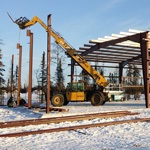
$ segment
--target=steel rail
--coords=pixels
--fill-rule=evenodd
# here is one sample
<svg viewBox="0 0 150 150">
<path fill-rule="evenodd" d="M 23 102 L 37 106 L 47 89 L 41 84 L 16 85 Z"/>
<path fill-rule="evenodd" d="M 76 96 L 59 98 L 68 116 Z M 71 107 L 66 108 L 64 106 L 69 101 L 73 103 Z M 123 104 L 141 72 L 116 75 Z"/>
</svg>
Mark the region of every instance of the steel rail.
<svg viewBox="0 0 150 150">
<path fill-rule="evenodd" d="M 122 111 L 115 111 L 117 112 L 112 112 L 96 113 L 89 114 L 77 115 L 70 116 L 58 117 L 49 118 L 35 119 L 24 120 L 14 121 L 4 122 L 0 122 L 0 128 L 16 127 L 20 126 L 35 125 L 43 124 L 58 123 L 67 121 L 71 121 L 88 120 L 98 118 L 107 118 L 122 117 L 128 115 L 135 115 L 139 114 L 138 112 Z"/>
<path fill-rule="evenodd" d="M 15 137 L 26 136 L 36 134 L 50 133 L 55 132 L 69 131 L 71 130 L 84 129 L 98 127 L 104 127 L 114 125 L 129 123 L 134 123 L 141 122 L 150 121 L 150 118 L 136 118 L 138 119 L 128 120 L 117 121 L 107 122 L 93 124 L 89 124 L 81 125 L 72 126 L 57 128 L 48 129 L 42 130 L 31 131 L 27 132 L 29 131 L 24 132 L 12 133 L 5 134 L 1 134 L 0 137 Z"/>
</svg>

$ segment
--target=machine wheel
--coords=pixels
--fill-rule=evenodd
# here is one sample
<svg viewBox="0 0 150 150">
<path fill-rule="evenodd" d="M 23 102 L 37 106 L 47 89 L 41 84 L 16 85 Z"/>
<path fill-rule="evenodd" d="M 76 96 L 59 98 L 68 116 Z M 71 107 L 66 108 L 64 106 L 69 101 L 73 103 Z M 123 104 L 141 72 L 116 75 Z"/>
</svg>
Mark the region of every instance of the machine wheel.
<svg viewBox="0 0 150 150">
<path fill-rule="evenodd" d="M 64 95 L 64 105 L 63 103 L 64 106 L 68 104 L 69 102 L 66 97 L 66 95 Z"/>
<path fill-rule="evenodd" d="M 107 101 L 103 101 L 102 105 L 104 105 L 106 102 Z"/>
<path fill-rule="evenodd" d="M 98 92 L 100 95 L 102 100 L 102 104 L 100 105 L 104 105 L 106 102 L 104 94 L 102 92 Z"/>
<path fill-rule="evenodd" d="M 61 94 L 56 94 L 52 97 L 51 101 L 52 105 L 56 107 L 59 107 L 64 105 L 64 96 Z"/>
<path fill-rule="evenodd" d="M 110 99 L 109 97 L 109 102 L 115 101 L 114 100 L 112 96 Z"/>
<path fill-rule="evenodd" d="M 103 93 L 97 92 L 93 94 L 91 98 L 91 103 L 93 106 L 97 106 L 102 105 L 106 102 L 104 102 L 105 99 Z"/>
<path fill-rule="evenodd" d="M 121 102 L 125 101 L 125 98 L 123 96 L 121 99 Z"/>
<path fill-rule="evenodd" d="M 64 105 L 67 105 L 69 102 L 65 97 L 64 102 L 63 106 Z"/>
</svg>

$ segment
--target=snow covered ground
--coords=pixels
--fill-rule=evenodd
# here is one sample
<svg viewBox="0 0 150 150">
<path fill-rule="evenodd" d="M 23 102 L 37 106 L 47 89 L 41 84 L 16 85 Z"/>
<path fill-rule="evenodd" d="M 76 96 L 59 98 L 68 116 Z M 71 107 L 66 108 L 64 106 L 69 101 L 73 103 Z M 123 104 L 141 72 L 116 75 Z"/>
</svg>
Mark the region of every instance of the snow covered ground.
<svg viewBox="0 0 150 150">
<path fill-rule="evenodd" d="M 150 150 L 150 122 L 138 122 L 140 123 L 123 124 L 119 125 L 115 125 L 104 127 L 99 127 L 86 129 L 82 129 L 75 131 L 68 131 L 53 133 L 40 134 L 14 138 L 15 137 L 4 138 L 0 138 L 0 150 L 90 150 Z M 69 126 L 83 124 L 98 123 L 102 122 L 118 120 L 133 119 L 139 117 L 150 117 L 150 109 L 145 108 L 145 100 L 141 99 L 142 100 L 130 100 L 122 102 L 107 102 L 105 105 L 96 107 L 93 106 L 89 103 L 69 103 L 66 107 L 62 107 L 70 110 L 67 112 L 50 112 L 49 114 L 45 114 L 45 112 L 41 112 L 35 111 L 38 109 L 30 109 L 23 107 L 9 108 L 6 106 L 0 106 L 0 122 L 16 120 L 30 119 L 37 118 L 51 117 L 60 116 L 80 114 L 101 112 L 123 110 L 128 110 L 134 112 L 140 112 L 139 115 L 132 116 L 128 116 L 120 118 L 95 119 L 87 121 L 88 120 L 60 123 L 56 124 L 42 125 L 35 126 L 31 125 L 27 127 L 20 127 L 8 129 L 0 129 L 0 134 L 10 133 L 15 131 L 18 132 L 33 130 L 47 129 L 57 127 Z"/>
</svg>

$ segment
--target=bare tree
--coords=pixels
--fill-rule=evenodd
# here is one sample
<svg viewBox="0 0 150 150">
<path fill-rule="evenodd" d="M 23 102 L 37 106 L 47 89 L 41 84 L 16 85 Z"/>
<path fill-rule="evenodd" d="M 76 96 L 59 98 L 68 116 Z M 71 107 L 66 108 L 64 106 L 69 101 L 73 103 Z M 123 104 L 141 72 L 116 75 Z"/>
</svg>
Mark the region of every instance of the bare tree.
<svg viewBox="0 0 150 150">
<path fill-rule="evenodd" d="M 139 78 L 141 75 L 140 76 L 140 72 L 139 70 L 135 64 L 130 64 L 129 63 L 128 68 L 126 72 L 126 74 L 129 78 L 125 81 L 126 83 L 129 87 L 125 88 L 126 95 L 127 93 L 128 95 L 128 99 L 132 93 L 133 96 L 134 94 L 134 99 L 137 100 L 135 99 L 139 99 L 140 95 L 140 94 L 143 90 L 143 89 L 142 87 L 138 87 L 139 83 Z"/>
<path fill-rule="evenodd" d="M 56 43 L 51 44 L 53 45 L 52 52 L 52 57 L 53 63 L 57 64 L 56 65 L 56 69 L 55 76 L 54 75 L 53 79 L 55 83 L 54 82 L 55 89 L 59 91 L 64 90 L 64 83 L 65 79 L 63 73 L 63 66 L 65 62 L 66 64 L 66 56 L 64 50 L 61 46 Z M 57 34 L 59 34 L 58 32 Z"/>
</svg>

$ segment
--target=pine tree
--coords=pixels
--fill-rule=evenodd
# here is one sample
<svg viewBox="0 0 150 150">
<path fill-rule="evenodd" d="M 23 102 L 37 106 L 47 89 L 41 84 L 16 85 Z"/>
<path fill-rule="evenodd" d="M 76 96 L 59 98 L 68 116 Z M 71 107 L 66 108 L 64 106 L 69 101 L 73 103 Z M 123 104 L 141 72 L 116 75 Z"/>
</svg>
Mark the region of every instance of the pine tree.
<svg viewBox="0 0 150 150">
<path fill-rule="evenodd" d="M 15 76 L 14 72 L 15 74 L 13 67 L 14 69 L 14 65 L 12 63 L 12 59 L 11 61 L 9 71 L 8 82 L 9 80 L 9 92 L 14 92 L 12 90 L 14 90 L 16 86 L 15 85 L 15 80 L 14 82 Z M 11 88 L 12 88 L 13 89 L 11 89 Z"/>
<path fill-rule="evenodd" d="M 4 77 L 3 71 L 4 72 L 5 71 L 4 66 L 5 66 L 2 61 L 2 56 L 1 52 L 2 50 L 0 48 L 0 94 L 2 94 L 2 89 L 1 89 L 5 82 Z"/>
<path fill-rule="evenodd" d="M 58 91 L 63 91 L 64 89 L 64 81 L 65 81 L 63 73 L 62 64 L 61 59 L 59 59 L 58 62 L 55 74 L 55 79 L 56 83 L 55 84 L 57 88 Z"/>
<path fill-rule="evenodd" d="M 128 64 L 128 68 L 126 72 L 127 77 L 129 77 L 126 82 L 128 86 L 129 85 L 132 85 L 132 80 L 134 80 L 130 77 L 133 77 L 133 64 Z"/>
<path fill-rule="evenodd" d="M 43 52 L 41 64 L 41 78 L 40 76 L 41 79 L 42 87 L 46 86 L 47 80 L 47 68 L 45 60 L 45 52 Z"/>
<path fill-rule="evenodd" d="M 139 83 L 139 81 L 138 77 L 142 76 L 140 75 L 140 71 L 137 67 L 137 66 L 134 65 L 133 67 L 134 71 L 133 72 L 133 77 L 135 77 L 133 80 L 133 84 L 136 85 L 140 84 Z"/>
<path fill-rule="evenodd" d="M 47 91 L 46 92 L 47 86 L 46 88 L 47 82 L 47 68 L 45 60 L 45 52 L 43 52 L 42 57 L 41 66 L 40 71 L 38 76 L 39 80 L 38 78 L 40 85 L 39 86 L 41 87 L 42 93 L 41 99 L 41 103 L 43 103 L 44 99 L 43 96 L 43 92 L 46 93 Z"/>
</svg>

